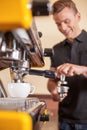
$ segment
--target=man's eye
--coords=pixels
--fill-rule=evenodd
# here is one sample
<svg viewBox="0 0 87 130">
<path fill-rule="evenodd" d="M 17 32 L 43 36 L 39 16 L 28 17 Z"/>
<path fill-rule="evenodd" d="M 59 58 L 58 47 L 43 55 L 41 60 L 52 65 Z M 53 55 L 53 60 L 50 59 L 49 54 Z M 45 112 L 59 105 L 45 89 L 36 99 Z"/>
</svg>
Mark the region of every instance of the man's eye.
<svg viewBox="0 0 87 130">
<path fill-rule="evenodd" d="M 65 23 L 70 23 L 70 20 L 66 19 L 68 20 L 65 20 Z"/>
</svg>

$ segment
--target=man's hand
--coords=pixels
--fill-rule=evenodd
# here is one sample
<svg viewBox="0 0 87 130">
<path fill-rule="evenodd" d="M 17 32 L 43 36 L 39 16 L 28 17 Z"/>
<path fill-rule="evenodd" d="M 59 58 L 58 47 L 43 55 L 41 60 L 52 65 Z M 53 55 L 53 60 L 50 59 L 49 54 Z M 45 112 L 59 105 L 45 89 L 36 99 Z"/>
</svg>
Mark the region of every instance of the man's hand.
<svg viewBox="0 0 87 130">
<path fill-rule="evenodd" d="M 61 74 L 65 74 L 63 75 L 68 76 L 81 75 L 81 74 L 84 75 L 86 78 L 87 76 L 87 67 L 85 66 L 81 66 L 73 64 L 72 64 L 67 63 L 63 64 L 58 67 L 57 68 L 57 74 L 59 78 Z"/>
<path fill-rule="evenodd" d="M 52 92 L 51 94 L 54 101 L 62 102 L 63 100 L 67 95 L 66 93 L 64 94 L 62 98 L 60 98 L 60 95 L 58 93 L 56 87 Z"/>
</svg>

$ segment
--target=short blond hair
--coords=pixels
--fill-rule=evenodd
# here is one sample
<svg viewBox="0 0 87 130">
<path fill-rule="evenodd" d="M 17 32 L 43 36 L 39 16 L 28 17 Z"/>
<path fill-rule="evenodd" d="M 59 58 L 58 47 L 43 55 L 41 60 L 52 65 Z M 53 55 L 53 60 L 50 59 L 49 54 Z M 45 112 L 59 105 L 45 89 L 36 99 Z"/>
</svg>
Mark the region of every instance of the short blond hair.
<svg viewBox="0 0 87 130">
<path fill-rule="evenodd" d="M 78 11 L 78 10 L 75 4 L 72 0 L 58 0 L 53 4 L 52 8 L 52 12 L 53 14 L 58 13 L 64 9 L 66 7 L 70 8 L 74 11 L 75 15 Z"/>
</svg>

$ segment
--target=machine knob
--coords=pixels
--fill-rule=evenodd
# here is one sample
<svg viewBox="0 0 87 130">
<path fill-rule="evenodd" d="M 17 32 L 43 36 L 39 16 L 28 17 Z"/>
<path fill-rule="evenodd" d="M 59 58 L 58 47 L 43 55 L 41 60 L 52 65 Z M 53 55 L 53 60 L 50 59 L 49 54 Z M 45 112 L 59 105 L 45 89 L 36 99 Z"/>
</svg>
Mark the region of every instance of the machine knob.
<svg viewBox="0 0 87 130">
<path fill-rule="evenodd" d="M 43 114 L 40 115 L 40 121 L 44 121 L 42 122 L 46 123 L 46 121 L 49 121 L 49 115 L 47 109 L 45 109 L 43 113 Z"/>
<path fill-rule="evenodd" d="M 46 122 L 44 121 L 49 121 L 49 114 L 45 115 L 46 114 L 41 114 L 40 117 L 40 121 Z"/>
</svg>

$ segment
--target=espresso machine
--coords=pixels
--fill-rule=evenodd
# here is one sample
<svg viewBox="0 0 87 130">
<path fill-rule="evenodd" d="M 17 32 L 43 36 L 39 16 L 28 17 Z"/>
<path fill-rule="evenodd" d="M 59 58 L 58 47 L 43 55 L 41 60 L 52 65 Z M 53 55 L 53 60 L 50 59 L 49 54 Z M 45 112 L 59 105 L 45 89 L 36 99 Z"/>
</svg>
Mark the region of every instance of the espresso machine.
<svg viewBox="0 0 87 130">
<path fill-rule="evenodd" d="M 7 69 L 5 68 L 10 68 L 11 74 L 12 82 L 17 83 L 23 83 L 23 77 L 28 74 L 32 67 L 43 67 L 45 63 L 44 64 L 43 51 L 41 44 L 40 38 L 41 36 L 41 32 L 38 32 L 36 26 L 35 21 L 33 16 L 37 14 L 35 14 L 38 10 L 37 5 L 46 7 L 47 8 L 43 8 L 43 10 L 39 11 L 39 16 L 40 12 L 44 15 L 48 12 L 48 8 L 47 3 L 48 5 L 49 1 L 43 1 L 25 0 L 14 0 L 16 1 L 10 0 L 0 0 L 0 70 Z M 14 98 L 8 97 L 7 91 L 4 89 L 2 81 L 0 79 L 0 95 L 1 93 L 0 102 L 0 129 L 3 130 L 11 130 L 9 129 L 16 130 L 31 130 L 35 129 L 35 130 L 39 129 L 40 120 L 43 124 L 44 123 L 49 120 L 49 116 L 47 110 L 47 105 L 45 101 L 41 101 L 40 99 L 36 98 Z M 35 13 L 34 13 L 34 9 L 35 9 Z M 45 9 L 45 13 L 44 13 L 44 9 Z"/>
</svg>

